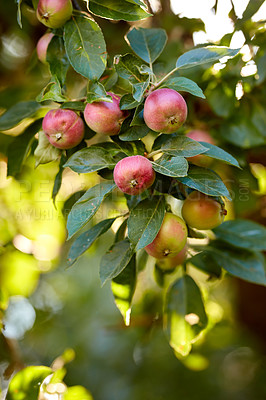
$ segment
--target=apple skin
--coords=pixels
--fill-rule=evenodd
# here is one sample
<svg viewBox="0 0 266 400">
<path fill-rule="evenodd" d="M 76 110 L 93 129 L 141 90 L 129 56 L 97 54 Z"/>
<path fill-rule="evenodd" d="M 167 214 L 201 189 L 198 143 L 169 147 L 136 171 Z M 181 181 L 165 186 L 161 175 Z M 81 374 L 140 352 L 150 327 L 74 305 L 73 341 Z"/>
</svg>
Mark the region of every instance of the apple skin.
<svg viewBox="0 0 266 400">
<path fill-rule="evenodd" d="M 55 147 L 62 149 L 69 149 L 74 147 L 79 144 L 82 140 L 84 136 L 84 122 L 74 111 L 65 109 L 57 109 L 55 110 L 50 110 L 45 116 L 42 123 L 42 128 L 46 136 L 51 144 Z"/>
<path fill-rule="evenodd" d="M 73 10 L 72 1 L 70 0 L 39 0 L 39 1 L 36 13 L 38 20 L 46 26 L 53 29 L 58 28 L 65 24 L 70 18 L 72 14 Z"/>
<path fill-rule="evenodd" d="M 144 120 L 147 126 L 151 129 L 156 132 L 169 133 L 173 133 L 182 126 L 185 121 L 187 117 L 187 106 L 185 100 L 176 90 L 165 88 L 154 90 L 149 96 L 148 96 L 144 104 Z"/>
<path fill-rule="evenodd" d="M 195 228 L 201 230 L 205 230 L 212 229 L 220 225 L 223 221 L 224 217 L 227 213 L 226 211 L 218 201 L 213 198 L 202 193 L 197 191 L 192 191 L 185 200 L 183 204 L 182 211 L 182 215 L 187 224 L 192 228 Z"/>
<path fill-rule="evenodd" d="M 91 103 L 86 105 L 84 112 L 84 117 L 86 122 L 90 129 L 91 129 L 97 133 L 111 136 L 119 133 L 122 123 L 128 115 L 128 111 L 124 111 L 119 108 L 120 97 L 112 93 L 108 92 L 106 93 L 111 96 L 113 101 L 112 103 L 103 101 Z"/>
<path fill-rule="evenodd" d="M 146 246 L 145 249 L 148 254 L 158 259 L 173 258 L 183 249 L 186 244 L 187 240 L 187 228 L 186 224 L 180 217 L 166 211 L 163 222 L 159 231 L 153 242 Z"/>
<path fill-rule="evenodd" d="M 196 141 L 202 142 L 206 142 L 215 145 L 215 142 L 211 135 L 207 132 L 202 130 L 191 130 L 185 135 L 188 137 Z M 213 159 L 203 154 L 202 154 L 187 158 L 187 160 L 198 166 L 204 167 L 208 167 L 213 163 Z"/>
<path fill-rule="evenodd" d="M 137 195 L 143 192 L 150 187 L 153 183 L 155 179 L 155 172 L 150 161 L 146 158 L 140 155 L 126 157 L 119 161 L 115 166 L 113 176 L 114 176 L 114 180 L 119 189 L 123 192 L 130 195 Z"/>
<path fill-rule="evenodd" d="M 55 35 L 51 32 L 44 34 L 39 40 L 37 43 L 36 49 L 38 58 L 42 63 L 46 63 L 46 59 L 47 51 L 49 44 L 54 36 Z"/>
<path fill-rule="evenodd" d="M 173 270 L 178 266 L 180 265 L 186 260 L 187 256 L 187 243 L 180 252 L 175 255 L 177 256 L 171 257 L 166 257 L 162 259 L 158 259 L 156 263 L 156 264 L 161 270 L 165 271 L 169 271 Z"/>
</svg>

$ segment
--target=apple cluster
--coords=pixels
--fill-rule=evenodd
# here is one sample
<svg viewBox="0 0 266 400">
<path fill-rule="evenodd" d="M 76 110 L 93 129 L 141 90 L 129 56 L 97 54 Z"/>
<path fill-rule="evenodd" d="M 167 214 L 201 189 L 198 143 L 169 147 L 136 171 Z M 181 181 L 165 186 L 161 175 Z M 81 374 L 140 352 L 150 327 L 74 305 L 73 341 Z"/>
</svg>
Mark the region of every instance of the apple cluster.
<svg viewBox="0 0 266 400">
<path fill-rule="evenodd" d="M 187 226 L 201 230 L 213 229 L 222 222 L 226 211 L 223 204 L 217 199 L 196 191 L 192 191 L 183 202 L 182 213 L 182 218 L 170 212 L 166 212 L 162 224 L 156 237 L 145 249 L 148 254 L 156 258 L 158 267 L 165 271 L 170 271 L 185 261 L 187 253 L 187 241 L 188 231 Z M 148 93 L 145 100 L 143 114 L 144 121 L 148 128 L 154 132 L 169 134 L 177 131 L 184 123 L 187 117 L 187 107 L 186 102 L 180 93 L 172 89 L 166 88 L 158 88 Z M 70 109 L 53 109 L 48 112 L 43 119 L 42 128 L 47 138 L 52 145 L 60 149 L 71 149 L 78 145 L 84 138 L 85 125 L 82 116 Z M 144 155 L 127 156 L 116 163 L 113 174 L 114 180 L 118 188 L 127 195 L 140 195 L 145 191 L 151 189 L 156 177 L 152 162 Z M 128 111 L 120 110 L 120 97 L 113 93 L 107 92 L 112 101 L 99 101 L 86 104 L 83 117 L 89 128 L 98 134 L 111 136 L 120 134 L 121 125 L 129 115 Z M 37 17 L 43 24 L 52 29 L 60 27 L 71 17 L 73 9 L 71 0 L 40 0 L 37 9 Z M 37 45 L 37 54 L 40 61 L 46 63 L 47 49 L 54 35 L 52 32 L 47 32 L 39 41 Z M 200 130 L 193 130 L 186 135 L 195 140 L 214 144 L 212 137 L 207 132 Z M 192 163 L 201 166 L 209 166 L 211 162 L 210 158 L 204 155 L 198 155 L 187 159 Z"/>
</svg>

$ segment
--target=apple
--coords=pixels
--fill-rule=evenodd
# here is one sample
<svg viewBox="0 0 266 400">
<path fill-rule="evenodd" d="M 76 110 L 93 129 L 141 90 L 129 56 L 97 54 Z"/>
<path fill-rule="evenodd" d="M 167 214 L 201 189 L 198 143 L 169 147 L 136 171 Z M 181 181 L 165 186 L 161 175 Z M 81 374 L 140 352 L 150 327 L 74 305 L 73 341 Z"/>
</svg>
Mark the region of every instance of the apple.
<svg viewBox="0 0 266 400">
<path fill-rule="evenodd" d="M 42 123 L 42 128 L 46 136 L 51 144 L 55 147 L 62 149 L 69 149 L 74 147 L 79 144 L 82 140 L 84 136 L 84 122 L 74 111 L 65 109 L 57 109 L 55 110 L 50 110 L 45 116 Z"/>
<path fill-rule="evenodd" d="M 36 48 L 38 58 L 42 63 L 46 63 L 46 58 L 48 46 L 52 39 L 54 35 L 52 32 L 50 32 L 45 34 L 38 40 Z"/>
<path fill-rule="evenodd" d="M 222 204 L 214 198 L 197 191 L 192 191 L 184 201 L 182 209 L 182 215 L 187 224 L 192 228 L 195 228 L 201 230 L 213 229 L 219 225 L 223 222 L 224 217 L 227 213 Z"/>
<path fill-rule="evenodd" d="M 183 249 L 186 244 L 187 240 L 187 228 L 186 224 L 182 218 L 171 213 L 166 212 L 160 229 L 158 233 L 153 242 L 146 246 L 145 249 L 148 254 L 158 259 L 173 258 Z"/>
<path fill-rule="evenodd" d="M 123 192 L 130 195 L 137 195 L 141 193 L 150 187 L 153 183 L 155 179 L 155 171 L 153 170 L 152 163 L 146 158 L 140 155 L 126 157 L 119 161 L 115 166 L 113 176 L 114 176 L 114 180 L 119 189 Z"/>
<path fill-rule="evenodd" d="M 147 126 L 152 130 L 156 132 L 169 133 L 173 133 L 182 126 L 185 121 L 187 117 L 187 106 L 185 100 L 176 90 L 165 88 L 154 90 L 149 96 L 148 96 L 144 104 L 144 120 Z"/>
<path fill-rule="evenodd" d="M 202 142 L 206 142 L 215 145 L 215 142 L 211 135 L 206 131 L 202 130 L 195 130 L 197 129 L 189 131 L 186 135 L 186 136 L 196 141 Z M 196 165 L 203 167 L 208 167 L 213 163 L 213 159 L 209 157 L 203 153 L 186 159 Z"/>
<path fill-rule="evenodd" d="M 38 20 L 46 26 L 53 29 L 58 28 L 65 24 L 65 22 L 69 20 L 72 14 L 73 10 L 72 1 L 70 0 L 39 0 L 36 13 Z"/>
<path fill-rule="evenodd" d="M 124 120 L 128 115 L 128 111 L 122 111 L 119 106 L 120 97 L 112 93 L 108 92 L 106 93 L 111 96 L 113 101 L 111 102 L 102 101 L 98 102 L 88 103 L 85 108 L 84 113 L 84 117 L 86 122 L 90 129 L 91 129 L 97 133 L 113 136 L 111 135 L 117 135 L 119 132 L 122 124 Z"/>
<path fill-rule="evenodd" d="M 156 264 L 161 270 L 165 271 L 169 271 L 173 270 L 178 266 L 180 265 L 186 260 L 187 256 L 187 243 L 179 253 L 178 253 L 173 257 L 166 257 L 162 259 L 158 259 L 156 262 Z"/>
</svg>

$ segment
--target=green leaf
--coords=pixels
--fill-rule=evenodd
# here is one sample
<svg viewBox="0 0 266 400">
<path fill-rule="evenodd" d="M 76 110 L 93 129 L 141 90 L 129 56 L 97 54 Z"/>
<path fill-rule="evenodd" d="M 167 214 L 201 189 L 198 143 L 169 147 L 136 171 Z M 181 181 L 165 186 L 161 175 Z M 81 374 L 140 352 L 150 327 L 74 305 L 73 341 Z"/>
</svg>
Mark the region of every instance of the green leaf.
<svg viewBox="0 0 266 400">
<path fill-rule="evenodd" d="M 128 236 L 131 242 L 136 249 L 139 250 L 143 248 L 152 242 L 155 238 L 162 224 L 165 213 L 165 204 L 164 197 L 160 196 L 155 196 L 151 199 L 146 199 L 137 204 L 131 211 L 128 220 Z"/>
<path fill-rule="evenodd" d="M 132 49 L 138 56 L 146 62 L 150 64 L 154 62 L 159 56 L 163 50 L 166 44 L 167 40 L 167 35 L 165 30 L 160 28 L 153 28 L 149 29 L 145 28 L 137 28 L 133 27 L 128 33 L 125 38 Z"/>
<path fill-rule="evenodd" d="M 213 230 L 217 238 L 234 246 L 246 249 L 249 249 L 261 251 L 266 251 L 266 228 L 259 224 L 252 221 L 246 220 L 236 219 L 238 220 L 226 221 L 219 226 Z"/>
<path fill-rule="evenodd" d="M 139 105 L 139 102 L 136 101 L 131 94 L 126 94 L 122 96 L 120 100 L 120 109 L 123 110 L 127 110 L 135 108 Z"/>
<path fill-rule="evenodd" d="M 7 393 L 6 400 L 37 400 L 39 395 L 40 386 L 44 379 L 53 372 L 51 368 L 43 366 L 30 366 L 23 369 L 16 374 L 12 379 L 9 385 L 8 391 Z"/>
<path fill-rule="evenodd" d="M 38 145 L 35 150 L 34 152 L 35 160 L 35 168 L 39 165 L 49 163 L 49 162 L 57 160 L 60 156 L 62 152 L 61 150 L 51 145 L 43 131 L 39 131 L 38 136 Z"/>
<path fill-rule="evenodd" d="M 191 263 L 191 264 L 205 273 L 209 274 L 211 277 L 220 278 L 221 276 L 221 268 L 215 257 L 211 254 L 204 251 L 203 251 L 193 256 L 193 257 L 187 260 L 187 263 Z"/>
<path fill-rule="evenodd" d="M 0 131 L 6 130 L 10 129 L 14 127 L 26 118 L 33 117 L 36 112 L 40 107 L 40 105 L 35 101 L 24 101 L 26 102 L 21 102 L 16 104 L 13 106 L 3 114 L 0 117 Z"/>
<path fill-rule="evenodd" d="M 218 61 L 222 58 L 226 56 L 227 57 L 234 57 L 238 53 L 240 49 L 231 49 L 227 47 L 223 46 L 215 47 L 217 46 L 206 46 L 208 47 L 203 47 L 191 50 L 185 53 L 178 58 L 176 64 L 176 69 L 185 69 L 197 66 L 202 64 L 209 63 L 213 63 Z"/>
<path fill-rule="evenodd" d="M 122 272 L 112 280 L 111 284 L 111 288 L 113 293 L 116 305 L 123 317 L 126 326 L 130 325 L 130 320 L 131 304 L 133 296 L 135 291 L 137 275 L 136 266 L 136 258 L 135 253 L 130 261 Z"/>
<path fill-rule="evenodd" d="M 115 56 L 115 67 L 117 72 L 120 77 L 124 79 L 129 81 L 132 86 L 133 90 L 133 97 L 136 101 L 140 102 L 146 89 L 147 89 L 150 79 L 150 77 L 140 73 L 139 68 L 141 68 L 143 64 L 138 58 L 131 54 L 127 54 L 123 56 Z"/>
<path fill-rule="evenodd" d="M 143 6 L 143 3 L 139 1 L 121 0 L 89 0 L 89 11 L 96 15 L 107 19 L 116 20 L 135 21 L 145 19 L 152 14 L 147 13 L 144 8 L 140 7 L 139 5 Z"/>
<path fill-rule="evenodd" d="M 84 111 L 86 105 L 84 101 L 68 101 L 61 104 L 60 108 L 63 109 L 69 109 L 77 111 Z"/>
<path fill-rule="evenodd" d="M 225 82 L 219 82 L 214 89 L 212 86 L 205 91 L 208 103 L 216 114 L 221 117 L 227 118 L 235 112 L 236 105 L 237 101 L 235 95 L 235 83 L 234 86 L 230 80 L 229 83 Z"/>
<path fill-rule="evenodd" d="M 116 163 L 113 158 L 111 154 L 104 149 L 96 146 L 93 146 L 79 150 L 72 155 L 65 164 L 64 167 L 69 167 L 74 171 L 80 173 L 87 173 L 97 171 L 102 169 L 107 168 L 111 169 L 115 167 Z"/>
<path fill-rule="evenodd" d="M 255 252 L 242 249 L 244 248 L 239 249 L 235 248 L 229 248 L 222 244 L 218 242 L 216 246 L 216 241 L 212 241 L 211 245 L 205 247 L 205 252 L 211 253 L 219 266 L 227 271 L 232 275 L 247 281 L 258 284 L 262 285 L 266 285 L 265 264 L 264 256 L 259 252 Z"/>
<path fill-rule="evenodd" d="M 174 77 L 165 81 L 161 87 L 165 87 L 178 91 L 184 91 L 201 98 L 205 98 L 205 96 L 201 88 L 193 81 L 187 78 L 183 77 Z"/>
<path fill-rule="evenodd" d="M 194 280 L 190 276 L 185 275 L 174 282 L 168 291 L 165 304 L 164 325 L 165 331 L 171 346 L 179 355 L 186 356 L 190 351 L 193 344 L 203 329 L 206 328 L 208 320 L 205 312 L 204 305 L 200 290 Z"/>
<path fill-rule="evenodd" d="M 105 41 L 101 29 L 94 20 L 87 15 L 80 13 L 80 14 L 72 17 L 64 26 L 64 38 L 67 55 L 72 66 L 78 73 L 91 80 L 96 80 L 100 78 L 105 69 L 107 56 Z"/>
<path fill-rule="evenodd" d="M 68 238 L 69 239 L 91 219 L 95 214 L 99 208 L 101 204 L 104 199 L 116 186 L 113 182 L 104 182 L 89 189 L 74 205 L 69 213 L 67 222 Z"/>
<path fill-rule="evenodd" d="M 241 21 L 246 21 L 248 20 L 257 12 L 264 2 L 264 0 L 250 0 L 243 14 Z"/>
<path fill-rule="evenodd" d="M 106 93 L 105 87 L 100 83 L 98 82 L 93 81 L 89 81 L 88 85 L 87 96 L 87 103 L 90 103 L 103 101 L 108 102 L 112 102 L 112 97 Z"/>
<path fill-rule="evenodd" d="M 102 285 L 103 286 L 107 280 L 113 279 L 119 275 L 129 263 L 134 253 L 134 249 L 131 245 L 128 239 L 118 242 L 114 243 L 114 244 L 102 258 L 100 265 L 100 277 Z"/>
<path fill-rule="evenodd" d="M 21 170 L 21 168 L 27 157 L 33 141 L 34 139 L 34 135 L 40 130 L 41 126 L 41 122 L 42 121 L 38 120 L 31 125 L 20 135 L 15 138 L 9 146 L 7 154 L 8 158 L 8 173 L 7 171 L 8 176 L 16 176 Z"/>
<path fill-rule="evenodd" d="M 55 206 L 55 199 L 61 187 L 62 181 L 62 177 L 64 169 L 64 167 L 63 166 L 67 159 L 63 152 L 61 155 L 61 156 L 58 173 L 56 175 L 52 192 L 52 199 Z"/>
<path fill-rule="evenodd" d="M 95 240 L 107 231 L 112 225 L 116 218 L 109 219 L 103 220 L 85 232 L 80 235 L 72 244 L 69 251 L 67 261 L 67 265 L 70 266 L 74 264 L 78 257 L 82 255 L 85 251 L 89 249 L 91 245 L 95 242 Z"/>
<path fill-rule="evenodd" d="M 61 85 L 65 85 L 66 75 L 70 64 L 66 54 L 63 38 L 58 36 L 54 36 L 48 46 L 46 59 L 49 65 L 50 69 L 51 75 L 57 77 L 57 78 Z"/>
<path fill-rule="evenodd" d="M 238 121 L 229 124 L 222 124 L 220 128 L 220 133 L 223 139 L 239 147 L 246 149 L 266 144 L 266 137 L 259 132 L 250 120 L 245 119 L 245 118 L 242 114 Z"/>
<path fill-rule="evenodd" d="M 150 131 L 150 129 L 145 125 L 137 125 L 130 127 L 130 128 L 118 136 L 123 141 L 134 141 L 142 138 L 146 136 Z"/>
<path fill-rule="evenodd" d="M 117 136 L 113 136 L 112 138 L 115 142 L 120 148 L 120 149 L 124 154 L 128 156 L 137 155 L 144 155 L 144 154 L 146 150 L 144 143 L 140 140 L 132 141 L 128 142 L 120 140 L 121 139 Z"/>
<path fill-rule="evenodd" d="M 188 164 L 187 160 L 183 157 L 175 157 L 163 156 L 157 160 L 152 162 L 153 168 L 155 171 L 163 175 L 174 177 L 182 177 L 187 176 L 188 168 Z"/>
<path fill-rule="evenodd" d="M 198 142 L 187 137 L 183 135 L 174 135 L 169 137 L 169 135 L 160 135 L 155 141 L 152 150 L 156 151 L 161 149 L 163 153 L 178 157 L 191 157 L 196 155 L 201 154 L 207 151 L 205 146 L 202 145 Z"/>
<path fill-rule="evenodd" d="M 181 177 L 177 179 L 187 186 L 191 188 L 199 191 L 210 196 L 224 196 L 230 200 L 231 198 L 227 188 L 219 176 L 213 171 L 209 169 L 191 165 L 189 169 L 187 177 Z"/>
<path fill-rule="evenodd" d="M 52 77 L 49 83 L 44 87 L 40 93 L 36 98 L 36 101 L 41 102 L 49 100 L 51 101 L 58 102 L 64 102 L 68 99 L 63 95 L 62 94 L 62 89 L 59 81 L 57 77 Z"/>
<path fill-rule="evenodd" d="M 226 163 L 227 164 L 240 168 L 240 166 L 237 160 L 230 154 L 224 150 L 219 147 L 209 143 L 200 141 L 199 143 L 201 144 L 208 149 L 204 154 L 205 155 L 215 159 L 220 160 Z"/>
<path fill-rule="evenodd" d="M 76 385 L 78 386 L 74 386 L 68 387 L 66 391 L 63 396 L 64 400 L 94 400 L 89 392 L 89 391 L 82 386 Z"/>
</svg>

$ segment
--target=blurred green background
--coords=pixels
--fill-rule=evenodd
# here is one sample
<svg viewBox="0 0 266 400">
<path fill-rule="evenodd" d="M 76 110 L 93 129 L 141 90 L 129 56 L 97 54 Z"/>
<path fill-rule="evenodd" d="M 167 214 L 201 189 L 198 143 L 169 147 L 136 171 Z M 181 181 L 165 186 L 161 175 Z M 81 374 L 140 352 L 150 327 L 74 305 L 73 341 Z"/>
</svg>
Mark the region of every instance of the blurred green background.
<svg viewBox="0 0 266 400">
<path fill-rule="evenodd" d="M 139 275 L 137 288 L 133 301 L 131 327 L 125 327 L 108 284 L 101 288 L 98 273 L 100 257 L 112 243 L 114 232 L 107 232 L 72 268 L 66 269 L 65 260 L 69 243 L 65 244 L 65 215 L 80 192 L 97 183 L 99 178 L 95 173 L 79 175 L 66 170 L 55 208 L 51 199 L 54 178 L 58 170 L 56 162 L 34 168 L 34 161 L 31 155 L 17 178 L 6 177 L 6 155 L 8 143 L 24 129 L 24 125 L 0 134 L 0 317 L 4 315 L 2 332 L 0 338 L 0 392 L 5 390 L 12 372 L 24 365 L 49 365 L 68 348 L 74 349 L 75 359 L 67 365 L 66 385 L 85 385 L 96 400 L 157 400 L 192 399 L 264 400 L 266 396 L 266 341 L 265 288 L 228 277 L 222 281 L 208 281 L 208 277 L 191 268 L 192 275 L 199 281 L 207 303 L 207 312 L 210 320 L 207 332 L 194 344 L 192 353 L 185 359 L 177 359 L 162 331 L 161 310 L 164 292 L 155 282 L 152 260 Z M 217 169 L 232 192 L 234 201 L 228 205 L 230 218 L 238 216 L 251 218 L 265 225 L 266 216 L 265 119 L 263 112 L 265 104 L 265 12 L 255 13 L 262 2 L 253 1 L 253 14 L 243 17 L 244 8 L 240 2 L 203 1 L 197 16 L 185 12 L 190 3 L 184 7 L 185 14 L 175 15 L 170 7 L 170 1 L 162 1 L 153 18 L 137 24 L 144 26 L 162 27 L 167 30 L 169 41 L 157 64 L 158 72 L 165 73 L 173 67 L 177 56 L 197 44 L 204 42 L 243 47 L 241 53 L 224 67 L 221 63 L 210 69 L 206 67 L 191 71 L 186 75 L 196 81 L 206 94 L 207 101 L 186 94 L 189 111 L 186 129 L 197 128 L 208 129 L 221 146 L 236 156 L 244 169 L 238 172 L 217 165 Z M 49 79 L 49 71 L 36 60 L 35 45 L 46 29 L 36 20 L 34 12 L 25 3 L 22 8 L 23 31 L 16 22 L 16 1 L 0 2 L 0 113 L 19 101 L 34 99 Z M 130 50 L 123 38 L 130 26 L 124 21 L 114 23 L 97 18 L 106 39 L 110 60 L 116 54 L 122 54 Z M 75 93 L 84 80 L 71 71 L 68 80 L 69 90 Z M 211 28 L 211 18 L 204 20 L 203 14 L 220 17 L 212 22 L 222 25 L 225 32 Z M 99 212 L 111 215 L 113 205 L 108 203 Z M 175 1 L 176 12 L 182 13 Z M 161 2 L 151 2 L 154 7 Z"/>
</svg>

